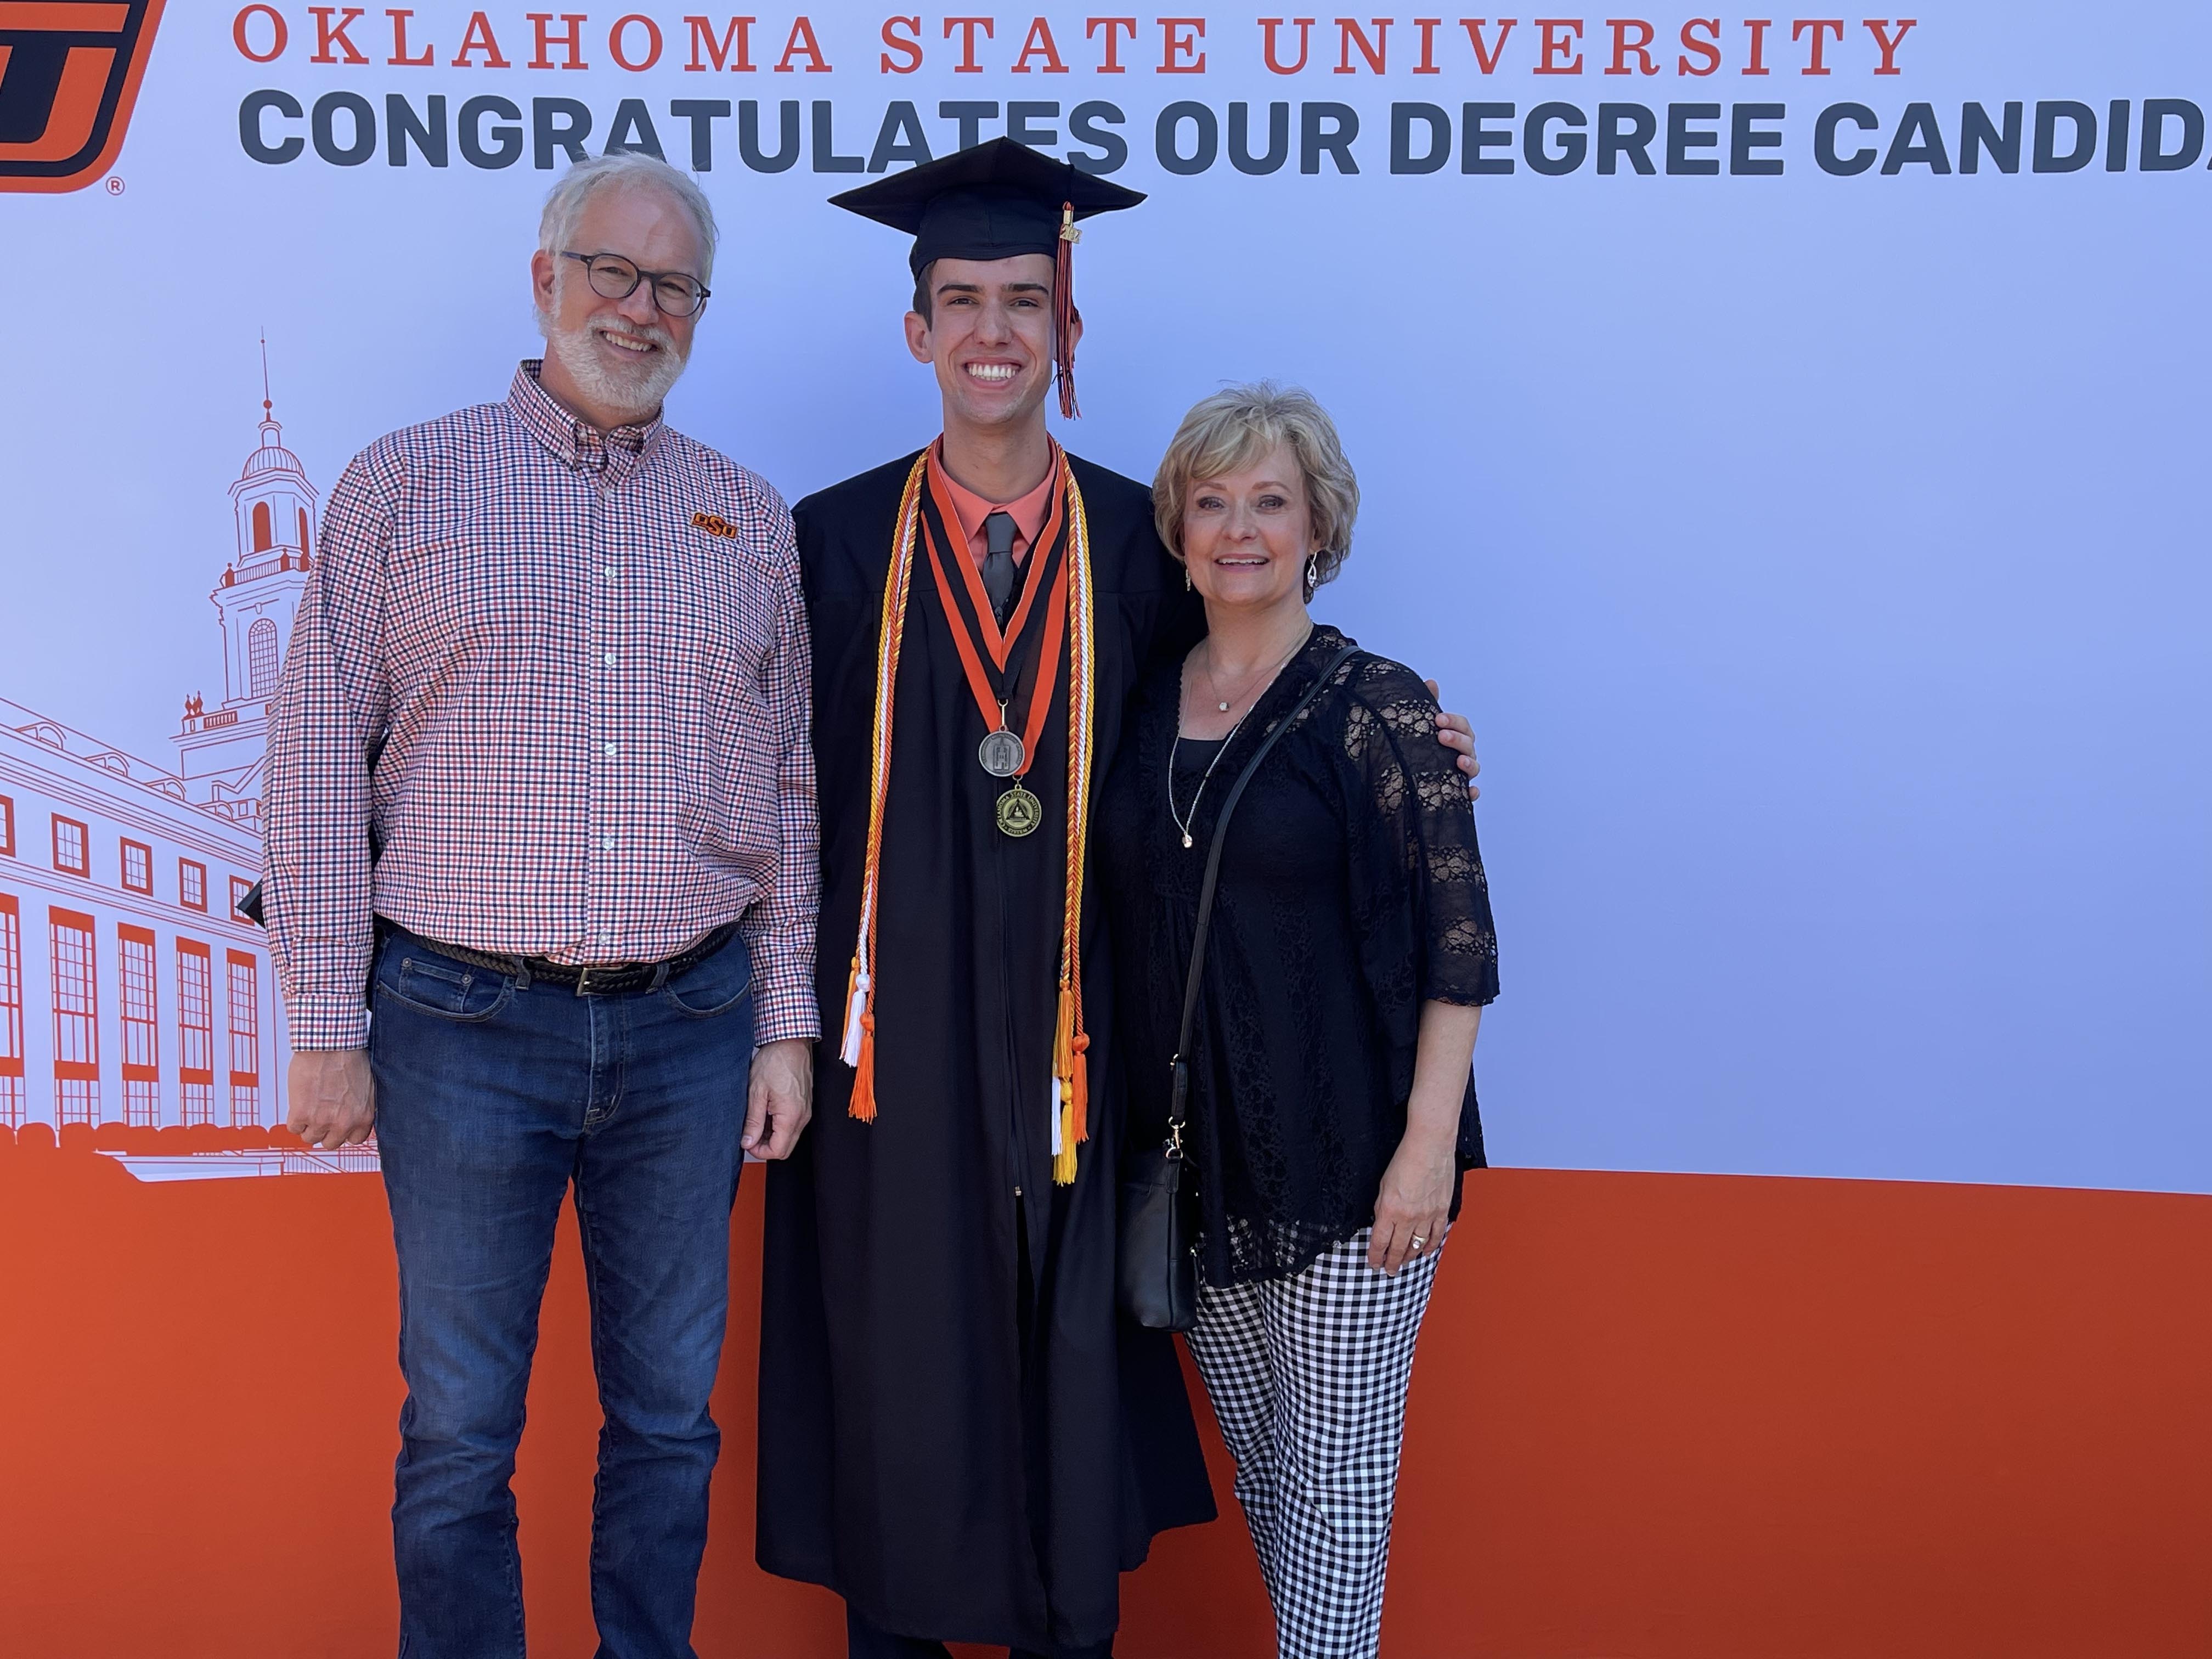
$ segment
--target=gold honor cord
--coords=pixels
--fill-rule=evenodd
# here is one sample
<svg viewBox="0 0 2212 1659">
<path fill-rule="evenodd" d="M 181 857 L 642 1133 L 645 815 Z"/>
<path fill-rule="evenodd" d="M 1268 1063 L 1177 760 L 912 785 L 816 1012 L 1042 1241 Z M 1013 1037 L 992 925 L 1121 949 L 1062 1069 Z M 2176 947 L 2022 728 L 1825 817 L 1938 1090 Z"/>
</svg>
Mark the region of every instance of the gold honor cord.
<svg viewBox="0 0 2212 1659">
<path fill-rule="evenodd" d="M 840 1058 L 856 1073 L 848 1114 L 867 1123 L 875 1120 L 873 983 L 881 841 L 889 783 L 895 689 L 907 611 L 922 483 L 927 456 L 927 449 L 912 467 L 902 492 L 891 568 L 887 574 L 879 630 L 875 702 L 872 732 L 870 809 L 861 909 L 848 991 L 847 1013 Z"/>
<path fill-rule="evenodd" d="M 1067 626 L 1070 659 L 1066 881 L 1049 1109 L 1054 1182 L 1069 1185 L 1077 1177 L 1077 1146 L 1087 1139 L 1088 1038 L 1083 1015 L 1080 963 L 1081 901 L 1087 846 L 1087 812 L 1093 781 L 1096 682 L 1094 599 L 1086 514 L 1071 466 L 1055 445 L 1054 456 L 1066 495 L 1070 531 Z M 870 814 L 860 915 L 850 976 L 840 1058 L 856 1073 L 848 1115 L 870 1123 L 876 1118 L 874 994 L 880 975 L 876 959 L 882 834 L 889 787 L 896 685 L 920 528 L 921 504 L 929 453 L 926 449 L 911 469 L 902 493 L 892 562 L 887 575 L 881 620 L 872 749 Z"/>
<path fill-rule="evenodd" d="M 1093 600 L 1086 514 L 1070 469 L 1067 482 L 1070 532 L 1070 723 L 1067 763 L 1066 872 L 1052 1092 L 1053 1177 L 1056 1184 L 1071 1185 L 1077 1176 L 1077 1146 L 1087 1139 L 1088 1066 L 1080 975 L 1082 894 L 1085 881 L 1088 811 L 1092 783 L 1096 665 Z"/>
</svg>

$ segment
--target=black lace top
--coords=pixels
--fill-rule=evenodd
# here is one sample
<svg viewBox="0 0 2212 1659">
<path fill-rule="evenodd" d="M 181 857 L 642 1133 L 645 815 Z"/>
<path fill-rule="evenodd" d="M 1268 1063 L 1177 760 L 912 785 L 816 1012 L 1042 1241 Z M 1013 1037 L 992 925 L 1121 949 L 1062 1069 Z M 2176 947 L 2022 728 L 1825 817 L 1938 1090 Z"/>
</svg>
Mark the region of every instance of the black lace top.
<svg viewBox="0 0 2212 1659">
<path fill-rule="evenodd" d="M 1453 754 L 1436 740 L 1437 705 L 1410 669 L 1363 652 L 1353 655 L 1268 755 L 1240 801 L 1224 845 L 1191 1056 L 1190 1148 L 1200 1202 L 1204 1276 L 1215 1285 L 1287 1276 L 1370 1222 L 1382 1176 L 1404 1133 L 1422 1003 L 1488 1004 L 1497 994 L 1496 943 L 1471 805 Z M 1180 663 L 1164 664 L 1148 675 L 1101 800 L 1099 851 L 1105 872 L 1121 1024 L 1133 1095 L 1127 1146 L 1155 1146 L 1164 1132 L 1167 1086 L 1204 863 L 1219 807 L 1255 747 L 1346 639 L 1322 625 L 1228 741 L 1197 804 L 1189 849 L 1170 815 L 1168 775 L 1179 720 Z M 1212 746 L 1182 742 L 1174 808 L 1187 817 Z M 1462 1170 L 1485 1162 L 1471 1078 L 1457 1144 Z"/>
</svg>

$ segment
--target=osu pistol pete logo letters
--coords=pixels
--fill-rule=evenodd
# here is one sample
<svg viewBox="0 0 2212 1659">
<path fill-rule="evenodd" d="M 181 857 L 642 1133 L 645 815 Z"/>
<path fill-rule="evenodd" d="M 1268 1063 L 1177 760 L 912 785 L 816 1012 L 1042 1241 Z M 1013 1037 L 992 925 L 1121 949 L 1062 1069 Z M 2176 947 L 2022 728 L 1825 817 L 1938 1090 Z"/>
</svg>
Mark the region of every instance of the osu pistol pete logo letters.
<svg viewBox="0 0 2212 1659">
<path fill-rule="evenodd" d="M 0 0 L 0 191 L 64 191 L 82 188 L 104 174 L 121 145 L 165 0 Z"/>
</svg>

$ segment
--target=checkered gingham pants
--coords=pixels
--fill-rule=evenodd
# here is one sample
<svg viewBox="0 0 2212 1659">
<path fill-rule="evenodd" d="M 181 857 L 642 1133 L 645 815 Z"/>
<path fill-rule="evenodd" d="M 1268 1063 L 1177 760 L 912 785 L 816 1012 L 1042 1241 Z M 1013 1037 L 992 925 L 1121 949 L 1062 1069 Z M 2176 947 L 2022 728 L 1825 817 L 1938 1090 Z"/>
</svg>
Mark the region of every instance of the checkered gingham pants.
<svg viewBox="0 0 2212 1659">
<path fill-rule="evenodd" d="M 1308 1268 L 1284 1279 L 1220 1287 L 1201 1285 L 1196 1325 L 1188 1340 L 1237 1470 L 1235 1485 L 1277 1617 L 1279 1659 L 1370 1659 L 1376 1654 L 1407 1389 L 1418 1334 L 1440 1256 L 1431 1253 L 1392 1277 L 1367 1266 L 1370 1229 L 1327 1249 Z"/>
</svg>

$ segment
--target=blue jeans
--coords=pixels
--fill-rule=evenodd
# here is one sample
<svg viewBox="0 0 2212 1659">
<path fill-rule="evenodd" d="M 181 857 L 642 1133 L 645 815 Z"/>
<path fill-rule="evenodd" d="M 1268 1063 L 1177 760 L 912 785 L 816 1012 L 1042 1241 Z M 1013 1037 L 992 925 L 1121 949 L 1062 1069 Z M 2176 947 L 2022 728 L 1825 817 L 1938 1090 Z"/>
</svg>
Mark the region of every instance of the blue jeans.
<svg viewBox="0 0 2212 1659">
<path fill-rule="evenodd" d="M 560 1205 L 574 1183 L 590 1302 L 592 1354 L 603 1412 L 590 1557 L 599 1659 L 695 1659 L 690 1635 L 720 1434 L 708 1413 L 727 1318 L 729 1218 L 743 1158 L 739 1144 L 753 1031 L 750 959 L 740 939 L 652 989 L 605 996 L 464 964 L 399 932 L 380 946 L 373 980 L 371 1055 L 377 1095 L 377 1132 L 400 1273 L 400 1365 L 407 1384 L 392 1515 L 404 1659 L 524 1659 L 524 1620 L 512 1474 Z"/>
</svg>

